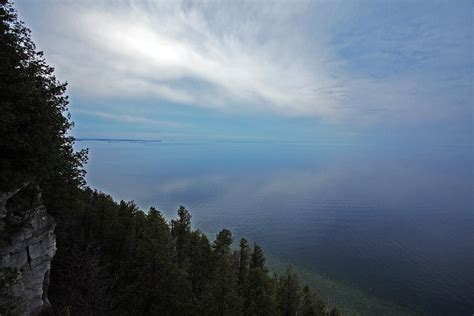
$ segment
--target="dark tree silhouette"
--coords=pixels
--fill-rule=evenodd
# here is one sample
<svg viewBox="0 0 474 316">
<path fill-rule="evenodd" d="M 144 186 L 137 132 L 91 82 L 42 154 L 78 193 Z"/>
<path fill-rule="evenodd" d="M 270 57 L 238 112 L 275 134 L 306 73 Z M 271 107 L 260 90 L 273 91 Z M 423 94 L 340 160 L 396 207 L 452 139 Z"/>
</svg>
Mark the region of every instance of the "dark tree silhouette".
<svg viewBox="0 0 474 316">
<path fill-rule="evenodd" d="M 72 125 L 67 109 L 66 84 L 58 82 L 49 66 L 30 38 L 30 32 L 18 18 L 11 4 L 5 0 L 0 1 L 0 193 L 12 190 L 28 183 L 33 184 L 22 192 L 30 192 L 9 208 L 19 213 L 27 203 L 37 203 L 35 196 L 41 190 L 46 206 L 56 219 L 57 252 L 51 267 L 49 294 L 54 314 L 178 315 L 314 315 L 329 311 L 316 294 L 308 288 L 302 290 L 296 274 L 290 270 L 278 278 L 270 278 L 263 251 L 256 243 L 251 250 L 246 239 L 240 240 L 240 251 L 232 251 L 232 233 L 224 228 L 211 244 L 206 235 L 191 228 L 191 216 L 184 207 L 179 207 L 177 219 L 168 222 L 157 209 L 151 208 L 146 214 L 132 202 L 115 202 L 110 196 L 85 187 L 83 167 L 88 151 L 75 152 L 72 147 L 74 139 L 67 134 Z M 15 271 L 0 271 L 0 294 L 8 298 L 6 286 L 15 276 Z M 15 303 L 7 300 L 0 308 L 0 314 L 7 314 Z"/>
</svg>

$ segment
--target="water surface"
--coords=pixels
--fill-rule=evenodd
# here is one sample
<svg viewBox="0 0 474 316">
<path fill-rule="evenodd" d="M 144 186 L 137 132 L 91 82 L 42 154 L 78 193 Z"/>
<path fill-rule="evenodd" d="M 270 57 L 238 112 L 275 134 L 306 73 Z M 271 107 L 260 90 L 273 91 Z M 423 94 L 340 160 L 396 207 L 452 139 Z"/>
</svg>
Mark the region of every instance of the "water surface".
<svg viewBox="0 0 474 316">
<path fill-rule="evenodd" d="M 191 210 L 194 226 L 204 231 L 214 233 L 223 228 L 230 228 L 235 236 L 244 236 L 261 244 L 269 255 L 331 280 L 359 290 L 412 311 L 432 314 L 471 315 L 474 311 L 474 217 L 472 148 L 459 146 L 411 147 L 327 145 L 307 143 L 165 143 L 99 142 L 82 141 L 77 146 L 90 148 L 87 179 L 90 186 L 111 194 L 116 199 L 134 200 L 144 209 L 154 205 L 168 216 L 173 216 L 180 204 Z M 364 314 L 369 310 L 351 306 Z"/>
</svg>

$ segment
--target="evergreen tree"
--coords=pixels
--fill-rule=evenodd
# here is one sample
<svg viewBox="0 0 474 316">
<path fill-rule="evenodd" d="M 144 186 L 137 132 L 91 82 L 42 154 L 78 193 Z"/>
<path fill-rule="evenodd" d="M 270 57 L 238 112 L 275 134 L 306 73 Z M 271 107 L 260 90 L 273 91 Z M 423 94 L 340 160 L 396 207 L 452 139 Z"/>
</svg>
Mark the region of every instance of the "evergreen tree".
<svg viewBox="0 0 474 316">
<path fill-rule="evenodd" d="M 274 315 L 276 312 L 275 293 L 273 280 L 268 276 L 267 269 L 265 266 L 265 260 L 263 251 L 260 246 L 254 243 L 252 254 L 251 253 L 250 268 L 248 274 L 247 286 L 244 294 L 245 298 L 245 306 L 246 308 L 245 313 L 249 315 Z"/>
<path fill-rule="evenodd" d="M 65 94 L 66 84 L 58 81 L 53 74 L 54 69 L 46 63 L 42 52 L 37 51 L 26 26 L 18 20 L 16 12 L 8 1 L 0 0 L 0 165 L 0 191 L 9 191 L 17 188 L 27 181 L 38 184 L 42 190 L 45 202 L 58 207 L 62 203 L 60 194 L 64 194 L 84 183 L 84 173 L 82 166 L 86 159 L 87 151 L 74 152 L 73 147 L 74 139 L 66 134 L 72 126 L 67 110 L 68 98 Z"/>
<path fill-rule="evenodd" d="M 290 316 L 297 315 L 300 306 L 301 294 L 301 290 L 298 278 L 296 274 L 291 267 L 288 267 L 286 273 L 280 276 L 279 280 L 278 293 L 278 306 L 280 314 L 283 315 Z"/>
<path fill-rule="evenodd" d="M 178 210 L 178 220 L 171 220 L 171 230 L 176 246 L 176 252 L 178 264 L 184 265 L 184 261 L 186 257 L 186 251 L 188 240 L 190 235 L 191 227 L 191 217 L 189 213 L 185 207 L 181 206 Z"/>
<path fill-rule="evenodd" d="M 239 259 L 239 274 L 238 278 L 239 284 L 239 292 L 242 296 L 242 294 L 245 290 L 245 288 L 247 284 L 248 279 L 249 261 L 249 255 L 250 251 L 248 243 L 246 239 L 242 238 L 240 242 Z"/>
<path fill-rule="evenodd" d="M 303 289 L 302 294 L 302 303 L 298 314 L 304 316 L 321 316 L 325 315 L 325 305 L 323 301 L 306 285 Z"/>
<path fill-rule="evenodd" d="M 262 269 L 266 271 L 265 264 L 265 259 L 262 248 L 255 243 L 254 244 L 253 251 L 251 256 L 250 267 L 254 269 Z"/>
<path fill-rule="evenodd" d="M 124 281 L 121 285 L 126 291 L 124 298 L 127 303 L 125 307 L 129 308 L 132 306 L 131 312 L 147 315 L 161 313 L 166 314 L 178 309 L 178 291 L 179 287 L 176 281 L 178 277 L 176 266 L 174 264 L 174 258 L 175 254 L 172 241 L 172 237 L 167 224 L 160 212 L 152 207 L 144 219 L 143 226 L 139 229 L 136 237 L 137 241 L 135 246 L 130 252 L 131 259 L 124 274 Z"/>
<path fill-rule="evenodd" d="M 199 314 L 206 314 L 207 311 L 211 310 L 214 303 L 211 293 L 212 285 L 212 279 L 214 268 L 211 246 L 207 237 L 199 231 L 195 231 L 191 233 L 189 244 L 190 253 L 189 260 L 189 268 L 187 276 L 191 286 L 192 309 L 196 311 Z"/>
<path fill-rule="evenodd" d="M 240 302 L 237 287 L 237 276 L 234 269 L 233 258 L 231 249 L 232 239 L 232 235 L 230 231 L 224 228 L 217 236 L 213 245 L 215 261 L 215 268 L 213 291 L 216 307 L 215 313 L 218 315 L 225 315 L 238 314 L 239 312 Z"/>
<path fill-rule="evenodd" d="M 6 0 L 0 1 L 0 192 L 8 191 L 28 183 L 32 184 L 26 192 L 31 196 L 38 188 L 43 192 L 44 202 L 56 219 L 57 253 L 52 261 L 49 294 L 54 313 L 138 315 L 297 315 L 316 315 L 323 310 L 335 316 L 339 311 L 330 309 L 307 287 L 302 292 L 296 275 L 291 269 L 284 275 L 274 279 L 269 277 L 262 249 L 255 243 L 251 251 L 246 240 L 241 239 L 239 251 L 232 252 L 232 233 L 227 229 L 222 230 L 211 245 L 207 237 L 199 231 L 192 231 L 190 213 L 182 205 L 178 211 L 178 218 L 168 223 L 158 210 L 151 208 L 146 214 L 132 202 L 116 202 L 106 194 L 84 187 L 84 172 L 82 167 L 86 160 L 87 151 L 74 152 L 73 147 L 74 139 L 67 134 L 72 125 L 67 109 L 68 100 L 65 94 L 66 85 L 57 81 L 53 73 L 53 68 L 47 65 L 41 52 L 37 52 L 29 31 L 18 19 L 12 5 Z M 0 270 L 0 293 L 8 297 L 7 285 L 15 281 L 16 271 Z M 0 309 L 2 314 L 8 314 L 13 302 L 2 302 Z M 33 203 L 34 199 L 19 195 L 24 200 L 17 203 Z"/>
</svg>

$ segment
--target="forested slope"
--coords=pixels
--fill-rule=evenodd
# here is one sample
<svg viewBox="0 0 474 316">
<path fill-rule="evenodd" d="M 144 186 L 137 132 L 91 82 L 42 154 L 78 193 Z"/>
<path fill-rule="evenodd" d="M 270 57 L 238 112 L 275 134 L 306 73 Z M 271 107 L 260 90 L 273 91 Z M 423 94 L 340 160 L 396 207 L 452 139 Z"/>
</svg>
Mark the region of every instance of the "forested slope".
<svg viewBox="0 0 474 316">
<path fill-rule="evenodd" d="M 336 315 L 338 311 L 326 305 L 314 291 L 300 284 L 296 275 L 291 269 L 281 275 L 272 275 L 267 270 L 262 249 L 256 244 L 251 245 L 244 239 L 240 240 L 239 251 L 232 251 L 233 238 L 229 230 L 223 229 L 212 242 L 201 231 L 192 229 L 190 213 L 183 207 L 179 207 L 177 219 L 167 222 L 159 211 L 153 208 L 144 213 L 132 202 L 115 202 L 110 196 L 88 188 L 85 183 L 83 166 L 87 158 L 87 151 L 73 151 L 74 139 L 67 134 L 72 125 L 67 109 L 66 85 L 57 81 L 50 66 L 46 63 L 41 52 L 37 52 L 28 29 L 18 19 L 15 11 L 8 1 L 0 0 L 0 193 L 5 197 L 11 192 L 18 192 L 3 204 L 0 220 L 2 226 L 0 248 L 10 246 L 19 232 L 31 223 L 39 213 L 35 210 L 44 211 L 43 204 L 56 223 L 56 252 L 50 268 L 44 276 L 42 307 L 42 313 L 77 315 L 88 314 L 207 315 Z M 9 296 L 19 269 L 6 263 L 0 269 L 0 315 L 16 314 L 18 300 Z M 31 265 L 30 251 L 27 244 L 25 259 Z M 51 303 L 49 307 L 46 293 Z"/>
</svg>

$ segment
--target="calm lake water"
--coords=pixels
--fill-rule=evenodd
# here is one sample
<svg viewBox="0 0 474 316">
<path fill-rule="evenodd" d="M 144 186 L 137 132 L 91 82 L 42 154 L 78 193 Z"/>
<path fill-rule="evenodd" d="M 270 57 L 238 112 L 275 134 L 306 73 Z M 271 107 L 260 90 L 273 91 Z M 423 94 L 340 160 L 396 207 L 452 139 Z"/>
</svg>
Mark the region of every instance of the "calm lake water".
<svg viewBox="0 0 474 316">
<path fill-rule="evenodd" d="M 223 228 L 230 228 L 236 237 L 244 236 L 261 244 L 268 254 L 311 272 L 415 312 L 432 314 L 469 315 L 474 314 L 474 233 L 473 160 L 471 147 L 384 147 L 275 143 L 149 143 L 80 141 L 78 147 L 90 147 L 87 181 L 90 186 L 111 194 L 116 199 L 133 200 L 145 209 L 154 205 L 168 216 L 173 217 L 179 205 L 187 206 L 193 217 L 193 226 L 212 234 Z M 368 309 L 359 312 L 369 313 Z"/>
</svg>

